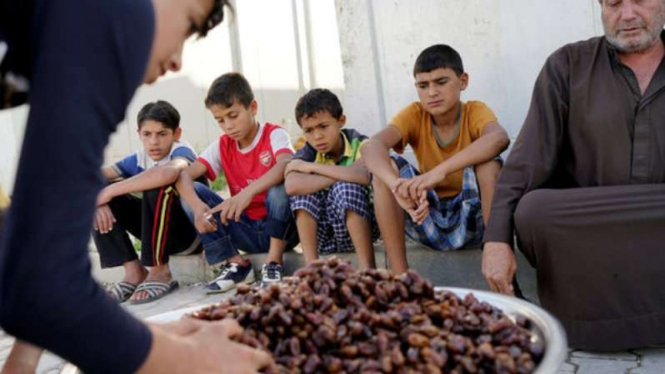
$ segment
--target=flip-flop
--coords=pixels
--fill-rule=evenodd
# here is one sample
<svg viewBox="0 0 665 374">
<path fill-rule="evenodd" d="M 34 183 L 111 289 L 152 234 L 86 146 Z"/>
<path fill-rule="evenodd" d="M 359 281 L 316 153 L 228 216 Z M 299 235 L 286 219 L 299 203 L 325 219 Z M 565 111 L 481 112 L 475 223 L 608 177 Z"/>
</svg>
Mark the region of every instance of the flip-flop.
<svg viewBox="0 0 665 374">
<path fill-rule="evenodd" d="M 112 298 L 116 299 L 120 304 L 128 300 L 134 293 L 137 288 L 137 285 L 132 284 L 128 282 L 118 282 L 113 285 L 109 292 Z"/>
<path fill-rule="evenodd" d="M 160 299 L 173 291 L 179 287 L 178 281 L 173 280 L 170 282 L 148 281 L 142 283 L 138 286 L 134 292 L 135 293 L 142 291 L 148 293 L 148 298 L 143 299 L 139 300 L 130 300 L 129 303 L 133 305 L 138 305 L 148 303 Z"/>
</svg>

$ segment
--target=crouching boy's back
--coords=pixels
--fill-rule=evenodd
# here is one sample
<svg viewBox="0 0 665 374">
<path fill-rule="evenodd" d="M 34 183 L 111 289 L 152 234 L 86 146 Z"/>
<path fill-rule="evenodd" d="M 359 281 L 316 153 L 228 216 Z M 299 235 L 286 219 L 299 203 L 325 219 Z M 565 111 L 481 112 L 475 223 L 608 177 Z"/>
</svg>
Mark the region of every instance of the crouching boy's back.
<svg viewBox="0 0 665 374">
<path fill-rule="evenodd" d="M 286 189 L 291 198 L 291 208 L 295 215 L 306 263 L 310 262 L 317 258 L 319 251 L 323 254 L 338 252 L 357 251 L 360 268 L 374 267 L 373 240 L 378 237 L 371 202 L 370 179 L 360 155 L 360 148 L 368 138 L 352 129 L 341 129 L 347 121 L 338 98 L 331 91 L 324 89 L 314 89 L 301 98 L 296 107 L 296 118 L 302 129 L 307 142 L 297 153 L 286 169 Z"/>
</svg>

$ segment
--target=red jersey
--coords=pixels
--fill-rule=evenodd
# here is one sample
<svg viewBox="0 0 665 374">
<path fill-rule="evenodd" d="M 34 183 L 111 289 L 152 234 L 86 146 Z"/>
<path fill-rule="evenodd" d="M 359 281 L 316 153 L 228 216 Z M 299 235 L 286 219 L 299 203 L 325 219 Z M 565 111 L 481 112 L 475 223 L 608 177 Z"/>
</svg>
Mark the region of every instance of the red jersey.
<svg viewBox="0 0 665 374">
<path fill-rule="evenodd" d="M 251 145 L 243 149 L 239 149 L 238 142 L 225 134 L 203 151 L 197 159 L 207 167 L 206 177 L 214 181 L 220 172 L 224 173 L 232 196 L 236 195 L 250 184 L 264 175 L 275 165 L 277 156 L 283 153 L 294 153 L 288 133 L 280 126 L 268 122 L 263 125 L 259 124 L 259 129 L 256 136 Z M 254 196 L 251 203 L 244 212 L 253 220 L 263 219 L 267 214 L 265 202 L 267 190 Z"/>
</svg>

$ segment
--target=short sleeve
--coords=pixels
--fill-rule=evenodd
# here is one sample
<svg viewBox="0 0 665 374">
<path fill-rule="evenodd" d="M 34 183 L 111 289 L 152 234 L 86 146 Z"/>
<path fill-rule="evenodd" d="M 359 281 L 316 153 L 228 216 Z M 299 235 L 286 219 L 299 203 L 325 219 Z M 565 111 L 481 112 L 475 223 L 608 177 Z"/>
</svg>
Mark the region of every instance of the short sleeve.
<svg viewBox="0 0 665 374">
<path fill-rule="evenodd" d="M 135 153 L 119 161 L 111 167 L 122 177 L 126 179 L 132 177 L 140 172 L 138 169 L 137 154 Z"/>
<path fill-rule="evenodd" d="M 186 146 L 182 146 L 174 150 L 171 156 L 171 160 L 175 159 L 176 158 L 182 158 L 186 160 L 191 164 L 192 163 L 196 160 L 196 155 L 192 149 Z"/>
<path fill-rule="evenodd" d="M 402 153 L 405 147 L 413 141 L 416 137 L 414 134 L 414 129 L 420 124 L 420 111 L 418 103 L 413 103 L 403 109 L 390 121 L 390 125 L 394 126 L 398 129 L 402 136 L 402 142 L 394 146 L 395 152 Z"/>
<path fill-rule="evenodd" d="M 305 143 L 305 145 L 297 151 L 293 159 L 297 159 L 308 162 L 314 162 L 316 158 L 317 153 L 313 147 L 307 143 Z"/>
<path fill-rule="evenodd" d="M 274 156 L 276 157 L 283 153 L 293 154 L 294 150 L 291 142 L 290 137 L 287 131 L 281 128 L 278 128 L 273 130 L 270 134 L 270 141 Z"/>
<path fill-rule="evenodd" d="M 210 180 L 215 180 L 222 171 L 222 164 L 220 150 L 220 138 L 218 140 L 210 144 L 199 156 L 197 160 L 201 162 L 205 166 L 207 170 L 206 177 Z"/>
<path fill-rule="evenodd" d="M 469 105 L 468 113 L 469 119 L 469 128 L 471 136 L 473 142 L 481 136 L 487 124 L 497 121 L 497 118 L 492 110 L 485 104 L 479 101 L 473 101 L 466 104 Z"/>
</svg>

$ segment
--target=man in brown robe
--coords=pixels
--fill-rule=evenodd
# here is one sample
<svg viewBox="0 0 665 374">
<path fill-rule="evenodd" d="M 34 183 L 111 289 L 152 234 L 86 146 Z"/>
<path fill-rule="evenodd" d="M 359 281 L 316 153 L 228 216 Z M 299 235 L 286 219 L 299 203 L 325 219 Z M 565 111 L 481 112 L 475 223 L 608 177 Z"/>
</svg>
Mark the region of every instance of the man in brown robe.
<svg viewBox="0 0 665 374">
<path fill-rule="evenodd" d="M 665 75 L 664 48 L 665 0 L 600 0 L 605 35 L 564 46 L 549 57 L 537 80 L 527 118 L 498 182 L 485 239 L 482 270 L 492 290 L 513 295 L 512 281 L 517 267 L 512 245 L 515 232 L 518 247 L 537 270 L 539 299 L 544 307 L 558 317 L 566 329 L 571 347 L 592 350 L 611 350 L 665 343 Z"/>
</svg>

